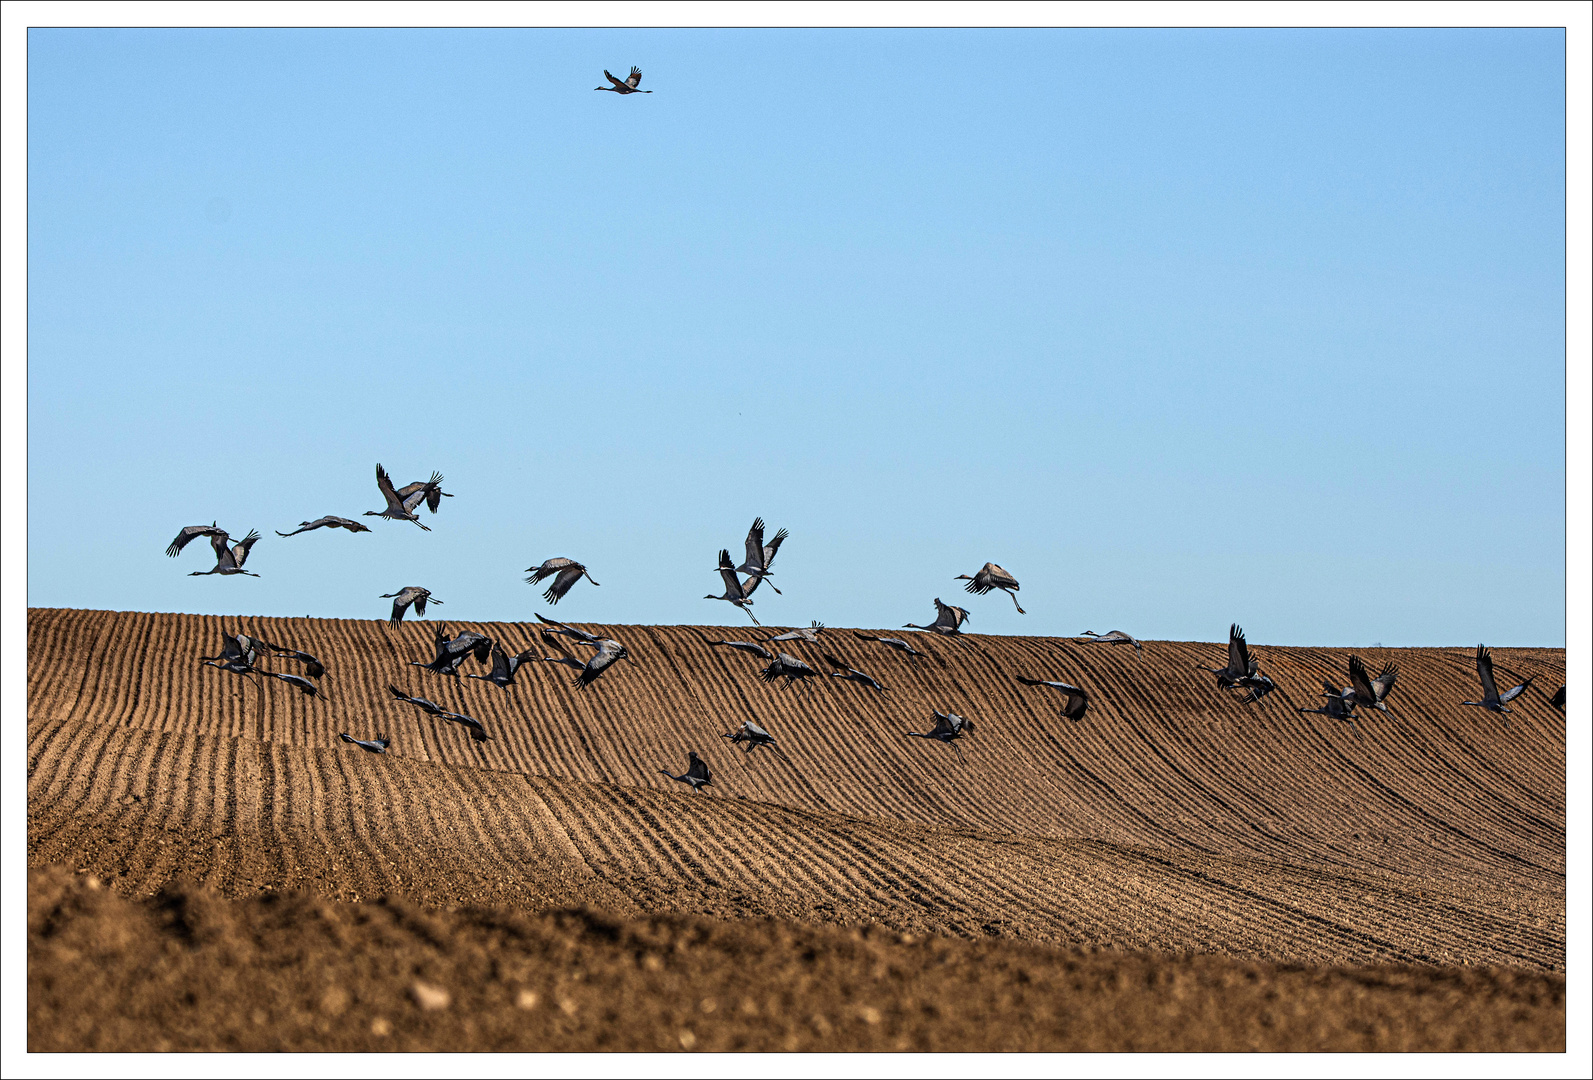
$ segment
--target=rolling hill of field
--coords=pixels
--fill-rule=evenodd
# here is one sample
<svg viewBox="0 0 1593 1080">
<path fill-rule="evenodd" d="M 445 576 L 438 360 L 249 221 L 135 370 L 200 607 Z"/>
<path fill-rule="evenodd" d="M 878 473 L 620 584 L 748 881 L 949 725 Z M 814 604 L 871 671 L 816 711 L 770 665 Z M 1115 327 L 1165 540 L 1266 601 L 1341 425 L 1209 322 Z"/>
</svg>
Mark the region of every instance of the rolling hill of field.
<svg viewBox="0 0 1593 1080">
<path fill-rule="evenodd" d="M 1226 643 L 1147 642 L 1143 651 L 1057 639 L 978 636 L 912 639 L 929 656 L 916 661 L 838 629 L 782 648 L 822 670 L 825 651 L 881 680 L 885 694 L 825 676 L 787 691 L 757 680 L 759 660 L 705 641 L 765 637 L 756 628 L 586 626 L 625 643 L 631 655 L 582 692 L 565 666 L 529 663 L 510 688 L 423 672 L 435 627 L 479 630 L 516 651 L 537 642 L 535 624 L 278 619 L 36 609 L 29 612 L 29 864 L 91 875 L 134 902 L 180 887 L 238 904 L 291 889 L 358 906 L 383 900 L 435 909 L 543 912 L 585 907 L 618 919 L 771 919 L 781 926 L 823 924 L 919 938 L 997 939 L 1016 949 L 1213 956 L 1229 963 L 1337 968 L 1398 965 L 1526 973 L 1559 986 L 1561 1046 L 1565 960 L 1565 717 L 1546 697 L 1564 681 L 1563 649 L 1494 649 L 1501 687 L 1534 677 L 1506 718 L 1459 704 L 1478 695 L 1471 647 L 1359 650 L 1370 667 L 1399 664 L 1389 714 L 1361 715 L 1358 728 L 1296 709 L 1316 706 L 1323 677 L 1345 683 L 1348 649 L 1251 648 L 1280 689 L 1255 705 L 1221 692 L 1198 666 L 1223 664 Z M 217 652 L 222 633 L 246 631 L 325 660 L 322 699 L 269 679 L 263 699 L 251 683 L 197 662 Z M 389 685 L 482 720 L 493 737 L 485 744 L 392 698 Z M 1055 691 L 1018 684 L 1015 675 L 1071 681 L 1093 695 L 1082 721 L 1061 719 Z M 934 708 L 975 721 L 962 750 L 904 736 L 929 729 Z M 785 755 L 743 753 L 720 738 L 748 719 L 768 729 Z M 709 760 L 715 781 L 699 796 L 659 771 L 682 772 L 688 748 Z M 378 757 L 340 740 L 390 735 L 391 752 Z"/>
</svg>

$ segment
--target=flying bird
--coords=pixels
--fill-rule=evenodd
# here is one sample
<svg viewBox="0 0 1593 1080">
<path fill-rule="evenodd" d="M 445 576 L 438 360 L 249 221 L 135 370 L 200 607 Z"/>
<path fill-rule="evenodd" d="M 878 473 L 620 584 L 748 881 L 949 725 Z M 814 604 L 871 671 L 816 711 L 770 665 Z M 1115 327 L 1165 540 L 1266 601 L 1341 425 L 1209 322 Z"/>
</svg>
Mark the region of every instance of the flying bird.
<svg viewBox="0 0 1593 1080">
<path fill-rule="evenodd" d="M 328 515 L 313 521 L 301 522 L 300 528 L 288 533 L 276 531 L 278 536 L 285 538 L 305 532 L 325 527 L 342 528 L 354 533 L 369 532 L 369 527 L 355 521 L 340 517 Z"/>
<path fill-rule="evenodd" d="M 842 670 L 835 672 L 830 672 L 830 676 L 857 683 L 878 691 L 884 692 L 888 690 L 874 678 L 852 667 L 830 654 L 824 653 L 824 659 L 828 664 Z"/>
<path fill-rule="evenodd" d="M 1356 705 L 1365 708 L 1374 708 L 1384 712 L 1388 711 L 1384 701 L 1393 688 L 1397 677 L 1397 666 L 1387 661 L 1376 678 L 1371 678 L 1359 657 L 1352 655 L 1349 660 L 1349 670 L 1351 678 L 1350 692 Z"/>
<path fill-rule="evenodd" d="M 257 674 L 276 679 L 293 685 L 306 695 L 312 697 L 322 696 L 322 692 L 316 684 L 303 676 L 295 674 L 263 671 L 256 671 Z"/>
<path fill-rule="evenodd" d="M 745 560 L 736 570 L 754 579 L 745 591 L 749 594 L 759 581 L 770 576 L 772 563 L 781 545 L 789 535 L 787 530 L 781 528 L 767 547 L 763 542 L 765 523 L 759 516 L 752 525 L 745 539 Z M 778 594 L 780 590 L 771 583 L 770 587 Z"/>
<path fill-rule="evenodd" d="M 395 493 L 401 502 L 405 510 L 414 513 L 423 500 L 433 515 L 438 511 L 441 497 L 454 497 L 441 490 L 442 474 L 434 471 L 429 481 L 414 482 L 398 489 Z"/>
<path fill-rule="evenodd" d="M 1088 643 L 1097 644 L 1132 644 L 1137 653 L 1142 650 L 1142 643 L 1130 635 L 1120 630 L 1113 630 L 1103 635 L 1090 631 L 1085 631 L 1081 636 L 1088 639 Z"/>
<path fill-rule="evenodd" d="M 464 631 L 452 638 L 445 636 L 440 626 L 434 630 L 434 659 L 428 663 L 417 661 L 410 662 L 410 666 L 420 666 L 435 673 L 458 677 L 457 666 L 468 656 L 473 654 L 478 662 L 486 663 L 494 643 L 486 636 L 474 631 Z"/>
<path fill-rule="evenodd" d="M 944 714 L 934 710 L 935 725 L 930 731 L 925 733 L 911 732 L 904 733 L 909 737 L 916 737 L 936 740 L 953 747 L 961 758 L 962 752 L 956 741 L 967 735 L 971 735 L 974 729 L 973 723 L 955 714 Z"/>
<path fill-rule="evenodd" d="M 389 690 L 394 697 L 404 702 L 417 707 L 429 715 L 440 717 L 449 712 L 435 703 L 423 698 L 413 697 L 389 684 Z"/>
<path fill-rule="evenodd" d="M 308 653 L 273 645 L 267 645 L 274 656 L 293 660 L 306 664 L 306 673 L 310 678 L 319 679 L 325 675 L 325 666 L 319 659 Z"/>
<path fill-rule="evenodd" d="M 443 604 L 441 600 L 433 598 L 429 590 L 421 587 L 409 586 L 393 594 L 383 594 L 380 598 L 393 598 L 394 602 L 390 619 L 390 626 L 396 628 L 401 624 L 406 609 L 413 603 L 415 616 L 424 617 L 427 604 Z"/>
<path fill-rule="evenodd" d="M 344 741 L 355 745 L 369 752 L 379 754 L 385 754 L 391 743 L 390 739 L 384 735 L 379 735 L 373 740 L 368 741 L 356 739 L 345 733 L 340 732 L 339 737 Z"/>
<path fill-rule="evenodd" d="M 720 640 L 710 640 L 703 636 L 702 640 L 711 646 L 725 646 L 740 651 L 748 652 L 765 660 L 773 660 L 774 656 L 763 644 L 752 642 Z"/>
<path fill-rule="evenodd" d="M 1551 704 L 1560 709 L 1565 709 L 1565 686 L 1564 683 L 1549 699 Z"/>
<path fill-rule="evenodd" d="M 460 724 L 468 729 L 472 739 L 478 742 L 488 741 L 491 737 L 481 722 L 464 714 L 445 710 L 438 714 L 440 719 Z"/>
<path fill-rule="evenodd" d="M 594 90 L 612 91 L 618 94 L 625 95 L 636 93 L 651 93 L 650 89 L 646 91 L 637 89 L 642 76 L 640 69 L 633 65 L 629 76 L 623 81 L 614 76 L 605 68 L 604 75 L 612 85 L 595 87 Z"/>
<path fill-rule="evenodd" d="M 1088 709 L 1089 699 L 1088 693 L 1082 689 L 1064 682 L 1033 679 L 1017 675 L 1018 682 L 1030 686 L 1045 686 L 1062 692 L 1065 696 L 1060 712 L 1063 717 L 1075 721 L 1082 719 Z"/>
<path fill-rule="evenodd" d="M 258 657 L 274 650 L 274 647 L 247 634 L 228 635 L 223 633 L 222 644 L 222 651 L 218 656 L 198 658 L 207 661 L 222 661 L 226 663 L 240 664 L 252 670 Z"/>
<path fill-rule="evenodd" d="M 921 626 L 914 624 L 905 624 L 903 628 L 911 628 L 930 631 L 947 636 L 954 636 L 960 634 L 960 626 L 970 618 L 966 609 L 945 604 L 937 597 L 933 600 L 937 611 L 937 618 L 932 624 Z"/>
<path fill-rule="evenodd" d="M 466 674 L 466 677 L 487 680 L 506 690 L 511 685 L 520 666 L 525 662 L 540 659 L 533 650 L 529 649 L 514 655 L 508 654 L 499 643 L 493 642 L 491 646 L 492 672 L 487 675 Z"/>
<path fill-rule="evenodd" d="M 827 627 L 821 622 L 813 620 L 808 628 L 797 628 L 764 640 L 771 642 L 802 641 L 810 643 L 817 643 L 819 634 L 823 633 Z"/>
<path fill-rule="evenodd" d="M 1263 673 L 1256 672 L 1236 681 L 1236 686 L 1250 690 L 1250 694 L 1241 703 L 1254 703 L 1276 689 L 1276 685 L 1272 679 Z"/>
<path fill-rule="evenodd" d="M 383 511 L 367 511 L 364 516 L 376 516 L 397 521 L 411 521 L 426 532 L 431 530 L 424 524 L 413 511 L 421 500 L 417 499 L 412 504 L 406 505 L 406 497 L 400 495 L 395 491 L 390 477 L 381 464 L 377 463 L 376 470 L 378 487 L 386 503 Z"/>
<path fill-rule="evenodd" d="M 562 557 L 546 559 L 540 566 L 526 568 L 530 575 L 525 579 L 528 584 L 536 585 L 549 576 L 558 575 L 543 595 L 550 604 L 557 604 L 584 575 L 595 587 L 600 585 L 589 574 L 586 567 L 577 561 Z"/>
<path fill-rule="evenodd" d="M 544 617 L 537 613 L 536 617 L 541 622 L 558 629 L 546 633 L 562 633 L 571 637 L 579 643 L 594 647 L 597 651 L 583 666 L 574 683 L 577 689 L 583 690 L 598 678 L 611 666 L 619 660 L 630 658 L 625 646 L 616 640 L 599 637 Z"/>
<path fill-rule="evenodd" d="M 817 671 L 800 660 L 780 651 L 772 663 L 760 671 L 759 675 L 763 681 L 771 683 L 784 677 L 785 683 L 782 689 L 790 688 L 794 683 L 818 675 Z"/>
<path fill-rule="evenodd" d="M 776 741 L 767 731 L 751 721 L 743 721 L 739 729 L 733 734 L 721 733 L 721 737 L 741 746 L 744 753 L 749 753 L 758 748 L 766 746 L 784 759 L 785 757 L 776 745 Z"/>
<path fill-rule="evenodd" d="M 1533 677 L 1501 694 L 1497 690 L 1494 678 L 1491 653 L 1480 643 L 1476 655 L 1476 665 L 1483 692 L 1483 702 L 1464 701 L 1462 704 L 1482 707 L 1498 713 L 1510 713 L 1506 704 L 1521 694 L 1533 682 Z"/>
<path fill-rule="evenodd" d="M 660 769 L 661 773 L 671 778 L 690 785 L 696 793 L 700 794 L 701 788 L 712 783 L 709 769 L 706 762 L 697 755 L 695 751 L 688 751 L 688 770 L 683 774 L 679 775 L 671 774 L 665 769 Z"/>
<path fill-rule="evenodd" d="M 1232 624 L 1230 628 L 1229 652 L 1227 666 L 1223 668 L 1209 668 L 1202 665 L 1197 666 L 1215 675 L 1219 688 L 1230 689 L 1239 685 L 1240 681 L 1257 673 L 1258 667 L 1255 661 L 1250 657 L 1244 632 L 1237 624 Z"/>
<path fill-rule="evenodd" d="M 903 652 L 914 658 L 926 655 L 913 647 L 910 643 L 902 639 L 891 637 L 881 637 L 869 635 L 853 630 L 854 636 L 862 640 L 881 643 L 897 651 Z"/>
<path fill-rule="evenodd" d="M 242 541 L 229 547 L 230 534 L 214 525 L 209 527 L 201 526 L 186 526 L 166 549 L 167 556 L 176 557 L 191 540 L 199 536 L 208 536 L 217 559 L 216 566 L 207 572 L 193 572 L 188 576 L 206 576 L 211 574 L 261 576 L 245 570 L 243 566 L 253 545 L 261 536 L 253 529 Z"/>
<path fill-rule="evenodd" d="M 718 570 L 726 587 L 726 593 L 721 596 L 707 595 L 703 598 L 728 601 L 748 614 L 754 624 L 761 625 L 754 614 L 749 610 L 753 601 L 748 599 L 745 591 L 737 576 L 736 569 L 732 563 L 727 549 L 722 549 L 719 555 Z"/>
<path fill-rule="evenodd" d="M 964 587 L 968 592 L 978 595 L 984 595 L 993 589 L 999 589 L 1006 592 L 1013 601 L 1018 613 L 1025 614 L 1024 610 L 1018 602 L 1016 594 L 1020 587 L 1018 581 L 1009 573 L 993 562 L 988 562 L 974 575 L 960 575 L 952 580 L 965 580 L 969 583 Z"/>
<path fill-rule="evenodd" d="M 1354 688 L 1338 688 L 1324 678 L 1322 697 L 1327 699 L 1326 705 L 1315 709 L 1299 708 L 1299 712 L 1325 715 L 1338 720 L 1348 722 L 1359 738 L 1363 738 L 1354 718 L 1354 710 L 1357 703 Z"/>
</svg>

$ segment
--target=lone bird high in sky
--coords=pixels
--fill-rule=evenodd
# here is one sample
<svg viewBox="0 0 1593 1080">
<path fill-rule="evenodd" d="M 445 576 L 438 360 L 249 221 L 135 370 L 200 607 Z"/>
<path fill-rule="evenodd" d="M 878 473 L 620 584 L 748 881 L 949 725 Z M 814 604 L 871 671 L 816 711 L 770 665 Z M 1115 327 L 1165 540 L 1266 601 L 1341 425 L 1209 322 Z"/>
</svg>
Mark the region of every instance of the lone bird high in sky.
<svg viewBox="0 0 1593 1080">
<path fill-rule="evenodd" d="M 603 73 L 612 85 L 595 87 L 594 90 L 610 91 L 622 95 L 637 93 L 649 93 L 653 91 L 637 89 L 642 76 L 641 70 L 633 65 L 628 77 L 622 81 L 605 69 Z"/>
</svg>

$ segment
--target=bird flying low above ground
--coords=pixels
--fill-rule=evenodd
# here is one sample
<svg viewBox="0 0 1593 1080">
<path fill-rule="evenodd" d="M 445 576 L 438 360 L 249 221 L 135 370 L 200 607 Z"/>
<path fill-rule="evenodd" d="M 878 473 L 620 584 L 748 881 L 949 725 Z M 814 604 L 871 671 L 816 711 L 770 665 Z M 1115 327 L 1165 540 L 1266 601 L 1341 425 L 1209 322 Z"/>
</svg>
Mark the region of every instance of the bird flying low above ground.
<svg viewBox="0 0 1593 1080">
<path fill-rule="evenodd" d="M 527 568 L 529 575 L 525 580 L 529 584 L 535 585 L 547 578 L 556 575 L 555 579 L 543 594 L 545 599 L 551 604 L 557 604 L 584 575 L 594 586 L 601 586 L 589 574 L 585 565 L 569 558 L 555 557 L 545 561 L 539 566 Z"/>
<path fill-rule="evenodd" d="M 933 710 L 935 724 L 931 731 L 922 733 L 914 732 L 903 733 L 909 737 L 917 737 L 935 740 L 951 746 L 962 758 L 962 750 L 955 742 L 966 735 L 971 735 L 974 729 L 972 722 L 954 714 L 944 714 Z"/>
<path fill-rule="evenodd" d="M 711 646 L 725 646 L 740 651 L 748 652 L 765 660 L 773 661 L 774 656 L 764 645 L 754 642 L 719 640 L 711 640 L 702 635 L 699 635 L 704 642 Z"/>
<path fill-rule="evenodd" d="M 1024 685 L 1048 687 L 1062 692 L 1065 696 L 1061 709 L 1061 715 L 1065 718 L 1076 721 L 1082 719 L 1087 710 L 1089 702 L 1088 693 L 1080 688 L 1064 682 L 1033 679 L 1017 675 L 1017 680 Z"/>
<path fill-rule="evenodd" d="M 478 663 L 487 662 L 494 643 L 486 636 L 474 631 L 464 631 L 452 638 L 445 636 L 440 626 L 434 630 L 434 659 L 429 662 L 411 661 L 410 666 L 420 666 L 435 673 L 458 677 L 457 666 L 473 653 Z"/>
<path fill-rule="evenodd" d="M 314 697 L 324 696 L 322 690 L 314 683 L 303 676 L 295 674 L 257 671 L 257 674 L 282 681 L 294 686 L 307 696 Z"/>
<path fill-rule="evenodd" d="M 478 742 L 490 741 L 491 737 L 481 722 L 467 715 L 447 710 L 443 710 L 438 714 L 438 718 L 464 726 L 470 733 L 472 739 Z"/>
<path fill-rule="evenodd" d="M 904 652 L 911 658 L 921 657 L 927 654 L 916 649 L 908 642 L 902 639 L 891 637 L 884 637 L 869 635 L 853 630 L 854 636 L 862 640 L 881 643 L 897 651 Z"/>
<path fill-rule="evenodd" d="M 414 613 L 419 617 L 424 617 L 427 604 L 443 604 L 441 600 L 433 598 L 429 590 L 421 587 L 409 586 L 393 594 L 383 594 L 380 598 L 392 598 L 394 602 L 389 622 L 392 627 L 397 628 L 402 621 L 406 609 L 413 605 Z"/>
<path fill-rule="evenodd" d="M 1563 710 L 1565 707 L 1565 685 L 1563 684 L 1549 699 L 1552 705 Z"/>
<path fill-rule="evenodd" d="M 1237 624 L 1231 624 L 1227 665 L 1222 668 L 1209 668 L 1202 665 L 1197 666 L 1215 675 L 1219 688 L 1230 689 L 1238 685 L 1240 680 L 1257 673 L 1257 663 L 1250 658 L 1244 632 Z"/>
<path fill-rule="evenodd" d="M 826 630 L 825 624 L 814 619 L 808 628 L 797 628 L 764 640 L 771 642 L 804 641 L 810 643 L 817 643 L 819 635 Z"/>
<path fill-rule="evenodd" d="M 749 753 L 755 749 L 766 746 L 784 759 L 785 757 L 776 745 L 776 741 L 765 729 L 750 721 L 743 721 L 739 729 L 733 734 L 721 733 L 721 737 L 741 746 L 744 753 Z"/>
<path fill-rule="evenodd" d="M 534 650 L 528 649 L 518 654 L 512 655 L 507 653 L 499 643 L 493 642 L 491 646 L 492 670 L 488 675 L 467 674 L 466 677 L 489 681 L 506 690 L 513 682 L 518 669 L 523 663 L 540 659 Z"/>
<path fill-rule="evenodd" d="M 825 662 L 841 670 L 829 673 L 833 677 L 855 682 L 881 692 L 889 690 L 874 678 L 852 667 L 830 654 L 824 653 Z"/>
<path fill-rule="evenodd" d="M 1127 633 L 1119 630 L 1114 630 L 1104 634 L 1097 634 L 1092 631 L 1085 631 L 1080 636 L 1086 638 L 1090 644 L 1132 644 L 1137 653 L 1142 650 L 1142 643 Z"/>
<path fill-rule="evenodd" d="M 274 650 L 273 646 L 247 634 L 228 635 L 224 634 L 222 640 L 222 653 L 213 657 L 200 657 L 201 660 L 216 661 L 239 664 L 252 669 L 258 658 Z"/>
<path fill-rule="evenodd" d="M 1512 710 L 1504 707 L 1523 692 L 1533 681 L 1532 677 L 1501 694 L 1497 691 L 1490 652 L 1480 643 L 1476 653 L 1476 665 L 1483 692 L 1482 702 L 1465 701 L 1462 704 L 1482 707 L 1498 713 L 1508 713 Z"/>
<path fill-rule="evenodd" d="M 254 544 L 261 536 L 254 529 L 239 543 L 229 547 L 229 534 L 224 530 L 217 528 L 214 524 L 209 527 L 200 525 L 185 527 L 168 547 L 166 551 L 167 556 L 176 557 L 190 541 L 200 536 L 205 536 L 209 538 L 217 560 L 216 566 L 207 572 L 193 572 L 188 576 L 206 576 L 210 574 L 260 576 L 242 568 Z"/>
<path fill-rule="evenodd" d="M 696 793 L 700 794 L 701 788 L 712 783 L 711 777 L 707 763 L 693 751 L 688 751 L 688 770 L 683 774 L 679 775 L 671 774 L 665 769 L 659 769 L 663 775 L 690 785 Z"/>
<path fill-rule="evenodd" d="M 301 522 L 300 528 L 288 533 L 276 531 L 278 536 L 286 538 L 305 532 L 325 527 L 342 528 L 354 533 L 369 532 L 369 527 L 349 519 L 328 515 L 312 521 Z"/>
<path fill-rule="evenodd" d="M 772 663 L 760 671 L 759 675 L 763 681 L 771 683 L 782 678 L 786 679 L 783 689 L 791 687 L 794 683 L 818 675 L 817 671 L 800 660 L 781 651 Z"/>
<path fill-rule="evenodd" d="M 340 731 L 339 736 L 343 741 L 356 745 L 369 752 L 379 754 L 385 754 L 391 744 L 390 739 L 384 735 L 379 735 L 373 740 L 360 740 Z"/>
<path fill-rule="evenodd" d="M 390 476 L 379 462 L 376 467 L 377 483 L 386 505 L 382 511 L 367 511 L 364 516 L 378 516 L 389 520 L 413 522 L 423 530 L 430 531 L 429 527 L 422 523 L 413 511 L 421 499 L 414 499 L 413 503 L 406 505 L 406 497 L 400 496 L 394 488 Z M 436 475 L 435 479 L 440 483 L 441 477 Z"/>
<path fill-rule="evenodd" d="M 649 93 L 653 91 L 637 89 L 642 76 L 641 70 L 633 64 L 629 76 L 623 81 L 613 75 L 606 69 L 602 72 L 612 85 L 595 87 L 594 90 L 610 91 L 622 95 L 637 93 Z"/>
<path fill-rule="evenodd" d="M 782 528 L 767 547 L 763 542 L 765 523 L 759 516 L 753 523 L 745 539 L 745 561 L 735 569 L 739 572 L 750 576 L 745 591 L 748 596 L 764 578 L 770 577 L 772 563 L 781 545 L 790 534 Z M 771 583 L 769 587 L 779 594 L 780 590 Z"/>
<path fill-rule="evenodd" d="M 965 580 L 969 583 L 964 587 L 968 592 L 978 595 L 984 595 L 993 589 L 999 589 L 1006 592 L 1013 601 L 1018 613 L 1025 614 L 1024 610 L 1018 602 L 1016 594 L 1020 587 L 1018 581 L 1009 573 L 993 562 L 988 562 L 974 575 L 960 575 L 952 580 Z"/>
<path fill-rule="evenodd" d="M 613 639 L 601 638 L 562 623 L 550 620 L 538 613 L 536 617 L 539 621 L 557 629 L 543 633 L 561 633 L 571 637 L 579 643 L 594 647 L 597 651 L 584 665 L 574 684 L 577 689 L 584 690 L 618 660 L 629 658 L 629 652 L 623 644 Z M 542 658 L 549 661 L 554 658 Z"/>
<path fill-rule="evenodd" d="M 311 654 L 274 645 L 269 645 L 274 657 L 289 659 L 306 664 L 306 673 L 310 678 L 319 679 L 325 675 L 325 665 Z"/>
<path fill-rule="evenodd" d="M 1394 687 L 1397 676 L 1397 665 L 1387 661 L 1376 678 L 1371 678 L 1359 657 L 1352 655 L 1349 659 L 1349 670 L 1351 678 L 1350 692 L 1355 704 L 1363 708 L 1374 708 L 1387 713 L 1385 699 Z"/>
<path fill-rule="evenodd" d="M 1356 706 L 1356 695 L 1353 688 L 1338 688 L 1324 678 L 1322 697 L 1327 699 L 1326 705 L 1315 709 L 1299 708 L 1297 712 L 1318 714 L 1349 723 L 1358 738 L 1363 738 L 1354 720 L 1354 710 Z"/>
<path fill-rule="evenodd" d="M 411 696 L 389 684 L 390 693 L 396 698 L 419 708 L 431 716 L 441 716 L 449 711 L 426 699 Z"/>
<path fill-rule="evenodd" d="M 960 634 L 960 626 L 970 618 L 966 609 L 945 604 L 937 597 L 933 600 L 937 611 L 937 619 L 931 624 L 923 626 L 915 624 L 905 624 L 903 628 L 911 628 L 934 632 L 946 636 L 954 636 Z"/>
<path fill-rule="evenodd" d="M 749 599 L 740 581 L 727 549 L 722 549 L 719 555 L 719 564 L 717 568 L 727 589 L 723 596 L 708 594 L 703 598 L 728 601 L 748 614 L 754 624 L 761 625 L 754 614 L 749 610 L 754 601 Z"/>
</svg>

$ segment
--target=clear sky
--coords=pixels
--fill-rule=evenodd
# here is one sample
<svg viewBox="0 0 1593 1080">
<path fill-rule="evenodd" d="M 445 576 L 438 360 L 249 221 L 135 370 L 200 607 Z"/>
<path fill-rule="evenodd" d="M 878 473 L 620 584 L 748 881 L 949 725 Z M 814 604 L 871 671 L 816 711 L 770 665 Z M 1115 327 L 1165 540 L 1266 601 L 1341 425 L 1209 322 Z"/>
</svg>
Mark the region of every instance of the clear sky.
<svg viewBox="0 0 1593 1080">
<path fill-rule="evenodd" d="M 1565 644 L 1565 36 L 1559 31 L 32 31 L 28 36 L 28 604 L 46 606 L 374 618 L 389 610 L 378 594 L 423 584 L 446 602 L 433 618 L 750 624 L 716 595 L 718 548 L 736 553 L 754 515 L 792 532 L 754 609 L 765 623 L 888 626 L 932 620 L 934 595 L 971 609 L 971 632 L 1064 634 L 1121 628 L 1141 637 L 1218 640 L 1238 620 L 1256 643 Z M 278 539 L 303 519 L 378 509 L 377 461 L 402 483 L 442 471 L 450 493 L 429 532 L 371 518 L 372 534 L 322 531 Z M 184 524 L 264 532 L 248 564 L 262 578 L 187 577 L 214 564 L 202 540 L 172 561 L 162 551 Z M 523 570 L 555 554 L 583 559 L 596 578 L 550 609 Z M 1026 617 L 1001 594 L 970 598 L 952 579 L 989 559 L 1018 576 Z M 635 63 L 650 96 L 591 90 Z"/>
</svg>

